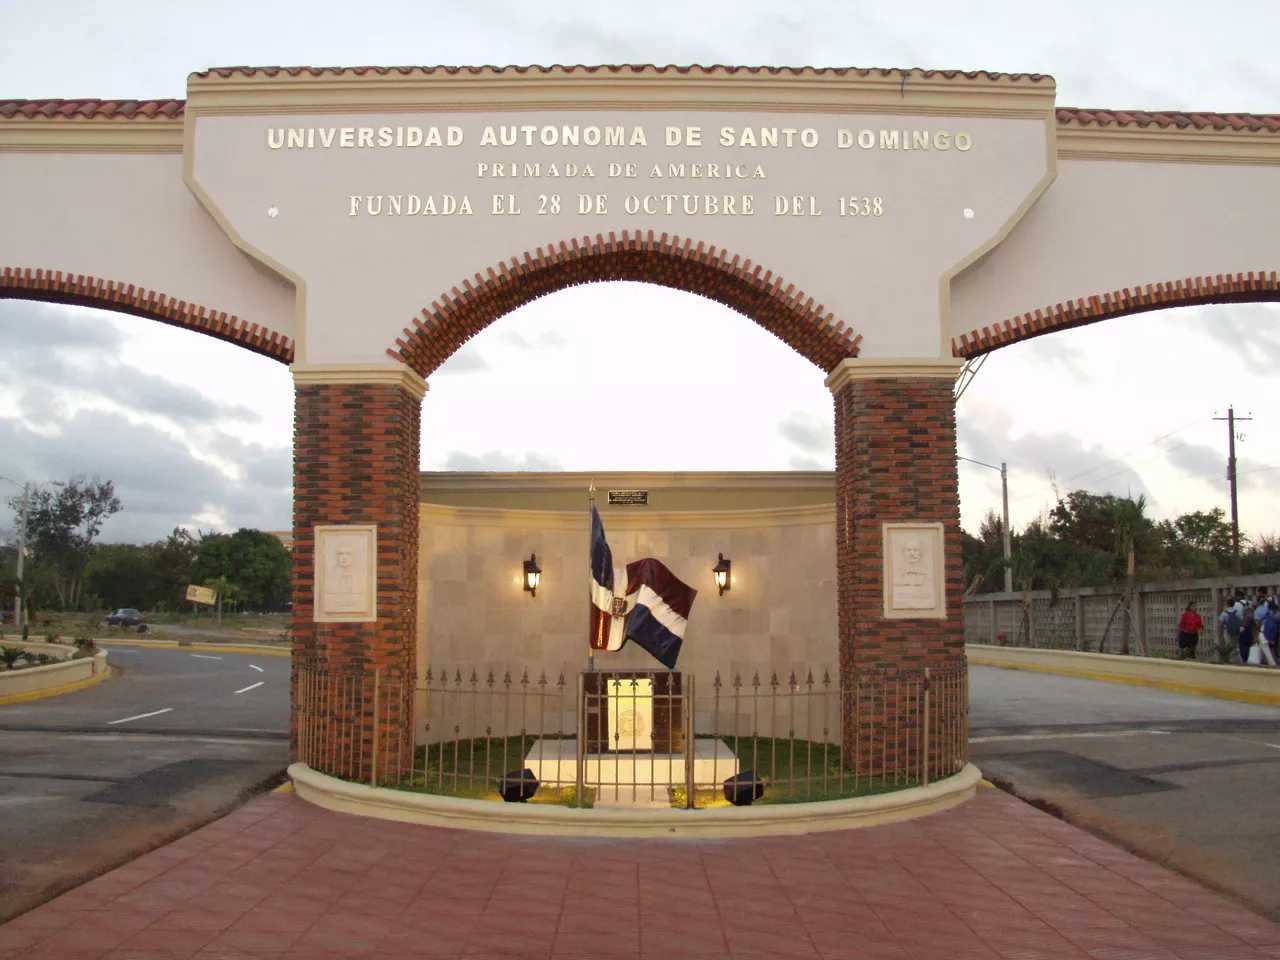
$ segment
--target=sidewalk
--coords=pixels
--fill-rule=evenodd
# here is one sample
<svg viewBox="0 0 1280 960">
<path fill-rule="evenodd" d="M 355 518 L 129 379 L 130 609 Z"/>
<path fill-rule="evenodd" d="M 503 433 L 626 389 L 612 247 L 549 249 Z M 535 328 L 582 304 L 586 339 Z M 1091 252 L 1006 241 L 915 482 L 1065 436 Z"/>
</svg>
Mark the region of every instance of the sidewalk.
<svg viewBox="0 0 1280 960">
<path fill-rule="evenodd" d="M 413 826 L 323 811 L 287 793 L 262 797 L 220 820 L 0 927 L 0 960 L 136 960 L 377 957 L 582 958 L 904 960 L 1059 960 L 1103 960 L 1280 958 L 1280 927 L 1182 878 L 1142 861 L 993 789 L 982 789 L 974 800 L 951 811 L 903 824 L 821 835 L 753 840 L 606 840 L 520 838 Z"/>
</svg>

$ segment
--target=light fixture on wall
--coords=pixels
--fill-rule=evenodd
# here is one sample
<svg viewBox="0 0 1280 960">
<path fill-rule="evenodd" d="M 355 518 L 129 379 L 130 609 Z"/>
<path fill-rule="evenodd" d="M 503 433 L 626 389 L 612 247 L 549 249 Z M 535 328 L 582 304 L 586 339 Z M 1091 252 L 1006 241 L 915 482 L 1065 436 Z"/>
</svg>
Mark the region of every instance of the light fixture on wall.
<svg viewBox="0 0 1280 960">
<path fill-rule="evenodd" d="M 726 559 L 721 552 L 718 556 L 718 562 L 713 569 L 713 573 L 716 585 L 719 591 L 719 595 L 723 595 L 725 591 L 731 588 L 731 560 Z"/>
<path fill-rule="evenodd" d="M 541 570 L 536 561 L 536 554 L 532 554 L 528 560 L 523 561 L 524 580 L 523 587 L 524 591 L 529 592 L 536 597 L 536 590 L 540 582 Z"/>
</svg>

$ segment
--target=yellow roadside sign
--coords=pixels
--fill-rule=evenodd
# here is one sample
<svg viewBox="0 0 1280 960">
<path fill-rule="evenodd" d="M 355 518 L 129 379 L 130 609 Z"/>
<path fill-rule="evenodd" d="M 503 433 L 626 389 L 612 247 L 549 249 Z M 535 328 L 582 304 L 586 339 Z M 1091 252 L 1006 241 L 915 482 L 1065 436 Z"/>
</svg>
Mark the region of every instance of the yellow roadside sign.
<svg viewBox="0 0 1280 960">
<path fill-rule="evenodd" d="M 193 585 L 188 585 L 186 593 L 186 599 L 194 602 L 212 605 L 217 602 L 217 592 L 211 588 Z"/>
</svg>

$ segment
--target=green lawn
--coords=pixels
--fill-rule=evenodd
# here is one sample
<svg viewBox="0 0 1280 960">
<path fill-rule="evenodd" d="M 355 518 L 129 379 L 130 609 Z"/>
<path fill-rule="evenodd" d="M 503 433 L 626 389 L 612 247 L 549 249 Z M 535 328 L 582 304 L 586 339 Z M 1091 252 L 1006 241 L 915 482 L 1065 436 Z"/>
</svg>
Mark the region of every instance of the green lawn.
<svg viewBox="0 0 1280 960">
<path fill-rule="evenodd" d="M 744 738 L 721 737 L 722 741 L 737 752 L 740 770 L 754 770 L 765 784 L 764 796 L 756 803 L 767 804 L 806 802 L 873 795 L 918 786 L 918 778 L 901 777 L 897 780 L 863 776 L 855 778 L 848 769 L 841 775 L 840 746 L 796 739 L 756 737 Z M 708 790 L 698 789 L 696 796 L 699 807 L 704 793 L 718 796 L 720 805 L 725 802 L 722 789 Z"/>
<path fill-rule="evenodd" d="M 522 769 L 529 750 L 538 739 L 554 739 L 528 735 L 503 738 L 482 738 L 454 741 L 417 748 L 414 754 L 414 776 L 397 785 L 398 789 L 474 799 L 501 801 L 496 782 L 504 773 Z M 543 785 L 529 802 L 577 807 L 577 786 L 555 788 Z M 594 805 L 595 789 L 586 788 L 583 807 Z"/>
<path fill-rule="evenodd" d="M 896 781 L 863 776 L 855 779 L 847 770 L 841 780 L 839 747 L 809 741 L 771 738 L 722 738 L 725 743 L 738 751 L 740 770 L 754 769 L 765 783 L 765 794 L 757 803 L 766 804 L 806 802 L 874 795 L 919 785 L 917 779 L 904 777 Z M 501 800 L 496 784 L 504 773 L 523 768 L 523 759 L 538 737 L 526 735 L 503 738 L 480 738 L 419 747 L 415 750 L 414 775 L 397 786 L 401 789 L 474 799 Z M 531 802 L 577 806 L 576 787 L 560 789 L 542 786 Z M 699 787 L 694 795 L 697 807 L 726 806 L 722 788 Z M 684 807 L 687 793 L 682 785 L 670 788 L 671 805 Z M 588 786 L 583 807 L 594 805 L 595 789 Z"/>
</svg>

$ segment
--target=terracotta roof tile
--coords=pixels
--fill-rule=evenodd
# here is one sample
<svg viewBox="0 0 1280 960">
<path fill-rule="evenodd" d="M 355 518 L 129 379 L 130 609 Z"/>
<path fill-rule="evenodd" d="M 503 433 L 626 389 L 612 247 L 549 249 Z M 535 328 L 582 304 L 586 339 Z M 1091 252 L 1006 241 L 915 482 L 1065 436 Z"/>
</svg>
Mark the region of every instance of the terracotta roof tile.
<svg viewBox="0 0 1280 960">
<path fill-rule="evenodd" d="M 1056 111 L 1058 123 L 1064 125 L 1111 127 L 1140 126 L 1175 127 L 1181 129 L 1206 129 L 1223 130 L 1228 129 L 1258 132 L 1280 132 L 1280 115 L 1259 115 L 1240 113 L 1225 114 L 1201 112 L 1117 110 L 1059 107 Z"/>
<path fill-rule="evenodd" d="M 181 118 L 184 113 L 186 101 L 177 99 L 153 101 L 84 100 L 0 100 L 0 118 L 9 119 L 58 118 L 151 119 Z"/>
<path fill-rule="evenodd" d="M 602 73 L 618 75 L 629 73 L 689 74 L 801 75 L 867 76 L 929 78 L 933 77 L 1004 80 L 1039 82 L 1051 78 L 1038 74 L 1010 74 L 986 71 L 937 70 L 885 68 L 740 66 L 716 64 L 710 66 L 633 64 L 625 65 L 577 65 L 398 66 L 320 67 L 240 66 L 216 67 L 192 75 L 203 79 L 264 74 L 273 77 L 280 74 L 295 76 L 306 74 L 313 76 L 352 74 L 360 76 L 370 73 L 381 75 L 444 74 L 501 74 Z"/>
</svg>

